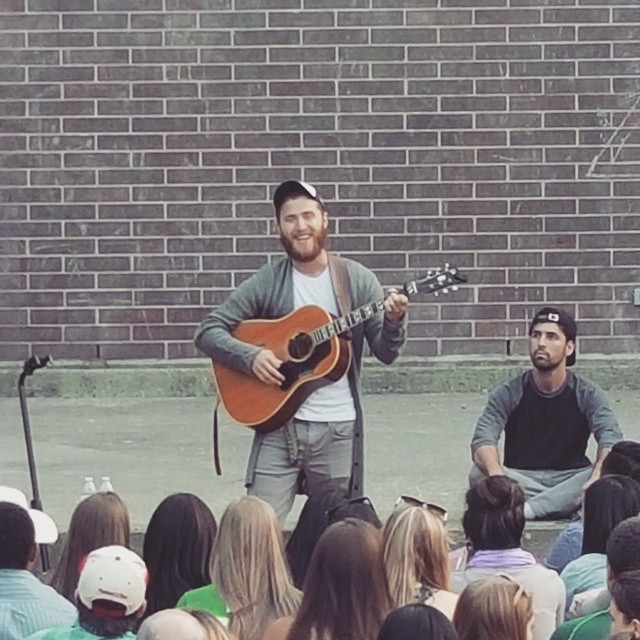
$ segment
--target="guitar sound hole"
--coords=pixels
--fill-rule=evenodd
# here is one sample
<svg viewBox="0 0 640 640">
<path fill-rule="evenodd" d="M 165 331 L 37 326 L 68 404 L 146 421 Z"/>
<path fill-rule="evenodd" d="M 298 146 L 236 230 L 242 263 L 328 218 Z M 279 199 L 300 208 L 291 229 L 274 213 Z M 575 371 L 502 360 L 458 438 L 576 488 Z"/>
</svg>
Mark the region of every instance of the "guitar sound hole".
<svg viewBox="0 0 640 640">
<path fill-rule="evenodd" d="M 313 342 L 311 336 L 306 333 L 299 333 L 290 340 L 288 346 L 288 351 L 292 360 L 297 361 L 302 361 L 309 357 L 313 351 Z"/>
</svg>

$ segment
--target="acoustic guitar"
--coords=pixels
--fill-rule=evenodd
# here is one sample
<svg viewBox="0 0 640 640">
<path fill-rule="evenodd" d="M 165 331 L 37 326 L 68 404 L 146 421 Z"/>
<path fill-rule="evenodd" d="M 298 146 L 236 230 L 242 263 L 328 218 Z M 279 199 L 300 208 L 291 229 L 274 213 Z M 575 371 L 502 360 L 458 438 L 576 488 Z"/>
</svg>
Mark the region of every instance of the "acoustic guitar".
<svg viewBox="0 0 640 640">
<path fill-rule="evenodd" d="M 384 309 L 384 298 L 362 306 L 337 319 L 320 307 L 313 305 L 304 306 L 279 319 L 270 320 L 260 319 L 242 321 L 231 334 L 239 340 L 271 350 L 283 363 L 279 369 L 286 379 L 279 386 L 265 384 L 252 374 L 247 374 L 214 361 L 213 372 L 219 399 L 232 419 L 240 424 L 262 432 L 272 431 L 291 418 L 309 395 L 319 388 L 340 379 L 348 370 L 352 358 L 348 334 L 350 330 Z M 410 297 L 422 292 L 438 294 L 467 281 L 466 276 L 447 264 L 444 268 L 429 273 L 421 279 L 404 283 L 402 291 Z"/>
</svg>

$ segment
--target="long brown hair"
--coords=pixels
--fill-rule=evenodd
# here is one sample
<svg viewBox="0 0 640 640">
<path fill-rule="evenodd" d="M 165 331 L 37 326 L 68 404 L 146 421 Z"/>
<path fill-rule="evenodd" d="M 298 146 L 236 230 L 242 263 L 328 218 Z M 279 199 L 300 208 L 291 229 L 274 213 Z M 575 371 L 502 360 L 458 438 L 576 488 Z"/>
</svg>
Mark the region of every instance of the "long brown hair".
<svg viewBox="0 0 640 640">
<path fill-rule="evenodd" d="M 331 525 L 322 535 L 313 553 L 303 588 L 303 601 L 286 640 L 308 640 L 313 637 L 329 640 L 370 640 L 376 636 L 381 625 L 391 608 L 391 603 L 383 564 L 381 534 L 375 527 L 361 520 L 349 519 Z"/>
<path fill-rule="evenodd" d="M 295 615 L 302 595 L 293 585 L 284 554 L 284 545 L 276 514 L 269 504 L 254 496 L 244 496 L 230 503 L 222 516 L 213 550 L 211 571 L 212 581 L 231 613 L 230 631 L 240 640 L 259 640 L 269 622 L 281 617 Z"/>
<path fill-rule="evenodd" d="M 415 597 L 416 585 L 420 584 L 436 589 L 449 590 L 450 574 L 448 557 L 450 546 L 443 519 L 422 506 L 408 506 L 401 509 L 396 509 L 389 518 L 383 530 L 385 567 L 391 595 L 396 607 L 411 603 Z"/>
<path fill-rule="evenodd" d="M 99 492 L 89 496 L 77 505 L 72 515 L 68 531 L 58 564 L 51 576 L 50 584 L 62 595 L 73 602 L 79 576 L 79 562 L 92 551 L 105 546 L 116 545 L 130 548 L 130 523 L 127 508 L 119 496 L 112 492 Z"/>
<path fill-rule="evenodd" d="M 521 585 L 507 576 L 497 575 L 484 580 L 473 581 L 465 588 L 459 598 L 453 618 L 453 624 L 461 640 L 527 640 L 527 629 L 533 617 L 533 609 L 531 596 L 525 592 Z"/>
</svg>

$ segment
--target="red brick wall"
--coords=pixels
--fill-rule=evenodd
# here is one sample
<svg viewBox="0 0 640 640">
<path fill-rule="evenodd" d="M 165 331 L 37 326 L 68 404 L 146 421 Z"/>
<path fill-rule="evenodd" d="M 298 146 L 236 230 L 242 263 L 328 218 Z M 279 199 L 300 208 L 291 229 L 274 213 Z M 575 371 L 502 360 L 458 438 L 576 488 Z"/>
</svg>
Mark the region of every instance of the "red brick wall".
<svg viewBox="0 0 640 640">
<path fill-rule="evenodd" d="M 0 359 L 24 358 L 32 349 L 65 358 L 171 358 L 195 355 L 190 341 L 194 325 L 238 283 L 281 249 L 271 224 L 270 189 L 283 178 L 300 177 L 316 184 L 329 202 L 335 226 L 332 247 L 373 267 L 385 284 L 397 283 L 449 260 L 469 272 L 471 285 L 432 305 L 422 298 L 412 311 L 409 354 L 504 354 L 506 339 L 522 335 L 531 311 L 546 301 L 565 303 L 580 319 L 582 351 L 609 353 L 639 351 L 640 308 L 631 306 L 632 288 L 640 284 L 640 109 L 640 10 L 629 0 L 487 0 L 407 0 L 0 0 L 0 204 L 1 208 Z"/>
</svg>

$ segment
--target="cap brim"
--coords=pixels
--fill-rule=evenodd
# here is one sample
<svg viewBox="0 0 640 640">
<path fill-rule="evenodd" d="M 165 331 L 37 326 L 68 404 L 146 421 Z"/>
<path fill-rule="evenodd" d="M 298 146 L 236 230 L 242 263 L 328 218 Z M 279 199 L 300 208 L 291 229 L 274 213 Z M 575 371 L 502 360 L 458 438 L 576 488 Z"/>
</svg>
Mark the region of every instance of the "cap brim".
<svg viewBox="0 0 640 640">
<path fill-rule="evenodd" d="M 57 527 L 52 518 L 43 512 L 35 509 L 27 509 L 34 525 L 35 533 L 35 541 L 39 544 L 53 544 L 58 538 L 58 532 Z"/>
</svg>

